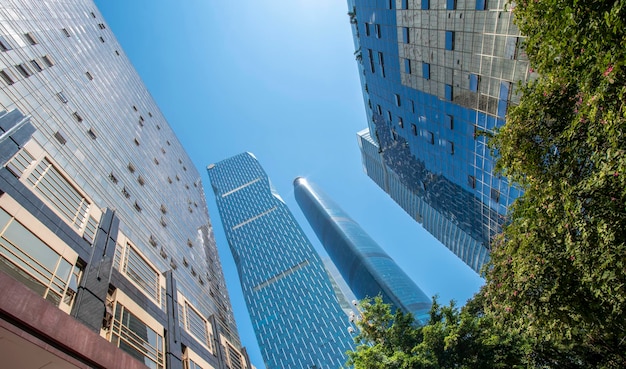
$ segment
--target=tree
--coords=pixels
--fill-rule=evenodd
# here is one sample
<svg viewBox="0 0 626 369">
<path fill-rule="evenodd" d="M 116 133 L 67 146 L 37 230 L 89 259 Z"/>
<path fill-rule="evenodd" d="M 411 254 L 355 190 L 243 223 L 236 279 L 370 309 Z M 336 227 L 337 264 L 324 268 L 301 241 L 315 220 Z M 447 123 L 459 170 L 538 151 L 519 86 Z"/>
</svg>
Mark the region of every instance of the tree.
<svg viewBox="0 0 626 369">
<path fill-rule="evenodd" d="M 530 63 L 538 74 L 534 80 L 521 87 L 522 96 L 519 106 L 512 108 L 507 117 L 507 122 L 490 141 L 497 158 L 496 170 L 523 188 L 524 194 L 510 208 L 510 222 L 493 244 L 491 265 L 486 273 L 486 312 L 492 315 L 497 325 L 521 331 L 538 347 L 545 345 L 554 349 L 534 351 L 537 365 L 552 366 L 626 368 L 626 42 L 626 1 L 584 1 L 543 0 L 518 2 L 514 7 L 515 21 L 526 38 L 524 44 Z"/>
<path fill-rule="evenodd" d="M 356 322 L 360 332 L 355 338 L 357 345 L 356 351 L 348 352 L 349 358 L 348 364 L 356 369 L 393 369 L 480 368 L 508 368 L 525 367 L 528 349 L 521 335 L 496 327 L 490 317 L 484 314 L 482 307 L 483 299 L 479 295 L 460 310 L 452 302 L 446 306 L 440 306 L 434 298 L 429 321 L 425 326 L 417 326 L 410 314 L 404 314 L 399 310 L 392 314 L 390 306 L 383 303 L 380 297 L 362 302 L 360 306 L 362 311 L 361 318 Z"/>
</svg>

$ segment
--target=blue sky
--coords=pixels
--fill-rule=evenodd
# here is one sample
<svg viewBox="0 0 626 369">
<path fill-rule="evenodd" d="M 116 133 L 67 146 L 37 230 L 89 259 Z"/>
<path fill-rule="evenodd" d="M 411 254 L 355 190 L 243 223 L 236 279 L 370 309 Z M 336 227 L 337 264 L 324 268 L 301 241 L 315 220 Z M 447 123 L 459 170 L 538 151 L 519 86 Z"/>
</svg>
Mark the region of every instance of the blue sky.
<svg viewBox="0 0 626 369">
<path fill-rule="evenodd" d="M 303 176 L 314 182 L 328 194 L 378 242 L 428 295 L 439 295 L 442 303 L 454 299 L 462 304 L 475 293 L 484 281 L 416 223 L 363 173 L 355 132 L 366 127 L 365 112 L 358 76 L 346 3 L 341 0 L 251 0 L 229 1 L 185 0 L 96 0 L 97 5 L 165 116 L 201 173 L 227 283 L 242 342 L 257 368 L 264 368 L 240 289 L 237 273 L 224 236 L 205 168 L 209 164 L 246 151 L 253 152 L 317 249 L 324 251 L 294 201 L 292 183 L 294 177 Z"/>
</svg>

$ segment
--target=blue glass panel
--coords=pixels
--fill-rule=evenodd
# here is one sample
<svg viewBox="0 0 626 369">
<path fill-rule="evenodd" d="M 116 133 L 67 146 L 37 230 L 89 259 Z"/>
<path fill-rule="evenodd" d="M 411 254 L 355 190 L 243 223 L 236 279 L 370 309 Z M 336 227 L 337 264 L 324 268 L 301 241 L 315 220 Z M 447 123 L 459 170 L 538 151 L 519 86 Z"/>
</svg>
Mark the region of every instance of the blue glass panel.
<svg viewBox="0 0 626 369">
<path fill-rule="evenodd" d="M 453 50 L 454 48 L 454 31 L 446 31 L 445 36 L 445 49 L 448 50 Z"/>
<path fill-rule="evenodd" d="M 422 0 L 421 3 L 421 9 L 424 10 L 428 10 L 430 8 L 429 4 L 429 0 Z"/>
<path fill-rule="evenodd" d="M 404 43 L 408 43 L 410 42 L 409 33 L 409 29 L 408 27 L 404 27 L 403 30 L 403 41 Z"/>
<path fill-rule="evenodd" d="M 452 85 L 445 84 L 445 99 L 448 101 L 452 101 L 453 91 Z"/>
<path fill-rule="evenodd" d="M 476 0 L 476 10 L 485 10 L 486 6 L 486 0 Z"/>
<path fill-rule="evenodd" d="M 469 79 L 470 80 L 469 89 L 474 92 L 478 91 L 478 76 L 474 74 L 470 74 Z"/>
<path fill-rule="evenodd" d="M 423 62 L 422 67 L 422 73 L 424 78 L 428 80 L 429 78 L 430 80 L 430 64 L 428 63 Z"/>
<path fill-rule="evenodd" d="M 402 9 L 408 9 L 408 0 L 402 0 Z"/>
<path fill-rule="evenodd" d="M 457 9 L 456 8 L 456 0 L 447 0 L 446 3 L 446 9 L 451 10 Z"/>
<path fill-rule="evenodd" d="M 405 59 L 404 61 L 405 69 L 405 73 L 409 74 L 413 73 L 411 71 L 411 63 L 410 59 Z"/>
</svg>

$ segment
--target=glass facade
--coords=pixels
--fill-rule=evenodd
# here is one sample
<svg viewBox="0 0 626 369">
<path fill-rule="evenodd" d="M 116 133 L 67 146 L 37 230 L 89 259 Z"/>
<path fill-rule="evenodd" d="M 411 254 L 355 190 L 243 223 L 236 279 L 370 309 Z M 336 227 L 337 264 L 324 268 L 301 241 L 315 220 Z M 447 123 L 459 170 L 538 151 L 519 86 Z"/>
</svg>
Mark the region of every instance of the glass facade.
<svg viewBox="0 0 626 369">
<path fill-rule="evenodd" d="M 455 243 L 437 235 L 464 232 L 488 251 L 491 237 L 501 229 L 508 207 L 521 191 L 493 173 L 494 162 L 481 132 L 489 133 L 502 124 L 509 104 L 517 102 L 519 97 L 511 86 L 530 77 L 528 61 L 520 47 L 522 37 L 512 22 L 512 13 L 504 7 L 508 1 L 500 0 L 481 2 L 470 0 L 442 1 L 406 0 L 388 2 L 380 0 L 349 0 L 348 5 L 355 18 L 352 26 L 359 70 L 368 120 L 369 141 L 374 143 L 388 171 L 393 172 L 410 196 L 424 200 L 424 207 L 434 210 L 421 212 L 416 219 L 421 222 L 435 222 L 424 217 L 434 213 L 438 216 L 437 223 L 427 229 L 453 250 Z M 486 259 L 476 255 L 476 249 L 453 251 L 475 270 L 479 270 Z M 385 64 L 371 60 L 362 60 L 363 53 L 384 55 Z M 373 24 L 381 26 L 381 37 L 370 37 L 366 32 Z M 405 210 L 413 205 L 400 203 Z M 410 68 L 416 64 L 423 68 Z"/>
<path fill-rule="evenodd" d="M 303 178 L 297 178 L 294 182 L 294 193 L 296 200 L 310 224 L 336 266 L 352 291 L 358 299 L 371 298 L 381 294 L 384 302 L 391 304 L 395 308 L 399 308 L 406 312 L 412 313 L 417 320 L 424 324 L 428 319 L 431 306 L 431 300 L 399 267 L 369 235 L 334 202 L 314 184 Z"/>
<path fill-rule="evenodd" d="M 37 0 L 12 0 L 0 2 L 0 188 L 0 269 L 52 302 L 97 333 L 108 338 L 119 337 L 119 347 L 134 355 L 128 345 L 150 356 L 150 367 L 168 367 L 167 355 L 182 357 L 178 351 L 192 346 L 210 366 L 220 367 L 217 339 L 224 338 L 238 351 L 241 347 L 205 201 L 200 175 L 92 0 L 41 1 Z M 155 320 L 151 330 L 164 341 L 153 347 L 126 337 L 145 334 L 134 330 L 135 318 L 139 321 Z M 124 314 L 115 300 L 104 302 L 111 289 L 124 292 L 134 304 L 126 302 Z M 176 303 L 185 299 L 187 324 L 179 324 Z M 102 315 L 110 317 L 115 324 L 103 324 Z M 248 358 L 242 355 L 242 367 L 249 368 Z M 163 352 L 163 345 L 169 345 L 168 352 Z"/>
<path fill-rule="evenodd" d="M 242 289 L 264 360 L 268 369 L 289 368 L 339 368 L 348 360 L 345 352 L 353 347 L 352 339 L 348 332 L 348 319 L 340 306 L 324 266 L 318 255 L 284 202 L 271 186 L 267 175 L 252 154 L 244 153 L 208 166 L 208 171 L 225 232 L 239 273 Z"/>
</svg>

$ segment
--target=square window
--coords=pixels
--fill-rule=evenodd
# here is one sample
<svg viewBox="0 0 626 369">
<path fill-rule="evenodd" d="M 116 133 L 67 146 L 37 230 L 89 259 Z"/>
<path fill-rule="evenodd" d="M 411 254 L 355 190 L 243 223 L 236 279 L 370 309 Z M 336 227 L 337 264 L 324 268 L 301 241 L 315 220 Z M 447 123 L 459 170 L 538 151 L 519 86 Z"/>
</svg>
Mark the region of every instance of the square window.
<svg viewBox="0 0 626 369">
<path fill-rule="evenodd" d="M 47 55 L 43 56 L 42 55 L 42 59 L 44 63 L 47 67 L 51 67 L 55 64 L 54 63 L 51 58 Z"/>
<path fill-rule="evenodd" d="M 3 36 L 0 36 L 0 51 L 2 51 L 4 52 L 12 49 L 10 45 L 7 41 Z"/>
<path fill-rule="evenodd" d="M 405 59 L 404 62 L 405 73 L 410 74 L 412 73 L 411 64 L 411 60 L 409 59 Z"/>
<path fill-rule="evenodd" d="M 11 85 L 15 83 L 14 82 L 10 75 L 8 74 L 6 70 L 2 70 L 1 72 L 0 70 L 0 78 L 2 78 L 7 85 Z"/>
<path fill-rule="evenodd" d="M 35 45 L 38 43 L 36 39 L 32 33 L 26 33 L 25 32 L 24 37 L 28 43 L 32 44 L 30 45 Z"/>
<path fill-rule="evenodd" d="M 15 66 L 18 71 L 19 71 L 21 75 L 27 78 L 31 76 L 32 74 L 32 73 L 28 67 L 24 64 L 20 64 Z"/>
<path fill-rule="evenodd" d="M 403 42 L 406 44 L 410 43 L 410 33 L 409 35 L 410 29 L 407 27 L 403 27 Z"/>
<path fill-rule="evenodd" d="M 430 78 L 430 64 L 425 62 L 423 62 L 422 65 L 422 75 L 424 79 L 429 80 Z"/>
<path fill-rule="evenodd" d="M 35 60 L 31 60 L 30 62 L 32 67 L 38 72 L 41 72 L 43 69 L 39 63 Z"/>
<path fill-rule="evenodd" d="M 429 0 L 421 0 L 421 8 L 422 10 L 426 10 L 430 9 L 430 7 Z"/>
<path fill-rule="evenodd" d="M 454 50 L 455 31 L 445 31 L 445 49 L 448 50 Z"/>
</svg>

